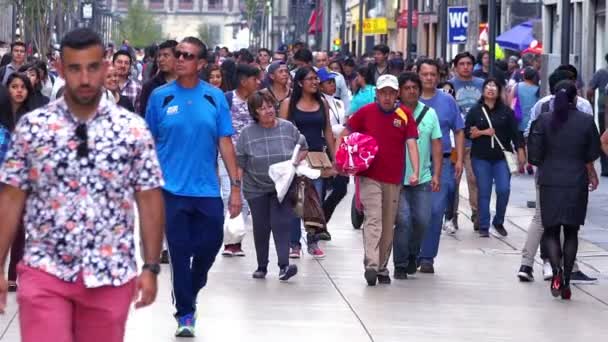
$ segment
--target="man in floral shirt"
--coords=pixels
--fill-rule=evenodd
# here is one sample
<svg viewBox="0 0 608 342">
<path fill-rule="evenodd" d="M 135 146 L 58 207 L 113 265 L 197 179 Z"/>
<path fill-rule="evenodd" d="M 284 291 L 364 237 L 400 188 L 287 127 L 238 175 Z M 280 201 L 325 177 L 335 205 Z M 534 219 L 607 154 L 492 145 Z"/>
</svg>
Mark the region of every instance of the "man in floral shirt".
<svg viewBox="0 0 608 342">
<path fill-rule="evenodd" d="M 15 235 L 19 220 L 23 218 L 27 235 L 24 259 L 18 267 L 19 285 L 17 296 L 22 341 L 105 341 L 123 341 L 127 315 L 136 291 L 140 292 L 136 308 L 151 304 L 156 297 L 164 211 L 160 188 L 163 183 L 152 137 L 143 120 L 102 97 L 102 87 L 107 67 L 103 60 L 103 46 L 100 37 L 89 29 L 76 29 L 66 35 L 61 44 L 61 60 L 59 71 L 66 82 L 64 97 L 22 117 L 12 135 L 12 143 L 0 172 L 0 182 L 5 183 L 0 192 L 0 264 L 4 266 L 7 251 Z M 134 244 L 134 199 L 139 211 L 145 264 L 138 278 Z M 0 313 L 6 308 L 7 280 L 2 276 L 0 280 Z"/>
</svg>

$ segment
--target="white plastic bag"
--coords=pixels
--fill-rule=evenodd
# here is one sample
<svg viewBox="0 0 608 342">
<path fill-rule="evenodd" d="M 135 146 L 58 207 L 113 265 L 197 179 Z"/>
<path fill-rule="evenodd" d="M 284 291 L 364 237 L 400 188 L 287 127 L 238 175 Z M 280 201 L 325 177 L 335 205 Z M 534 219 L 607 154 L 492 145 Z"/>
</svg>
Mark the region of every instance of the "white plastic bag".
<svg viewBox="0 0 608 342">
<path fill-rule="evenodd" d="M 246 234 L 245 224 L 243 215 L 241 212 L 237 217 L 233 218 L 229 218 L 227 215 L 224 222 L 224 245 L 241 243 L 243 239 Z"/>
</svg>

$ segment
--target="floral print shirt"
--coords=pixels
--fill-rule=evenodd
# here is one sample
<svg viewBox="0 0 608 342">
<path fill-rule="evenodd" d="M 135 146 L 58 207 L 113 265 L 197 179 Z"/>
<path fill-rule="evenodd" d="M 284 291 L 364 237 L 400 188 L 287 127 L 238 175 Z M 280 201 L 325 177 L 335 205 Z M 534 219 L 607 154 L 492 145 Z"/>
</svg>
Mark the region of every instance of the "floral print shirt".
<svg viewBox="0 0 608 342">
<path fill-rule="evenodd" d="M 82 271 L 85 287 L 122 286 L 137 275 L 134 240 L 134 193 L 160 187 L 164 184 L 152 137 L 143 119 L 102 97 L 96 113 L 86 122 L 89 148 L 88 156 L 79 158 L 76 153 L 81 141 L 76 134 L 76 129 L 80 123 L 69 110 L 63 98 L 25 115 L 19 122 L 13 134 L 10 148 L 0 171 L 0 182 L 22 189 L 28 193 L 23 220 L 26 231 L 26 243 L 23 261 L 28 266 L 39 269 L 68 282 L 75 282 Z"/>
</svg>

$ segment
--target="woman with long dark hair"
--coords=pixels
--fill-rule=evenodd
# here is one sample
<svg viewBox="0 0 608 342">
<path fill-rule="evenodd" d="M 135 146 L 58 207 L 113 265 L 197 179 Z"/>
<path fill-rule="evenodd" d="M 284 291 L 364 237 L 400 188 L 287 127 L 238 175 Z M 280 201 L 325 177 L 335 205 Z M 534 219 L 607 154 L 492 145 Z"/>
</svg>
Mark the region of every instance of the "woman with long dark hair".
<svg viewBox="0 0 608 342">
<path fill-rule="evenodd" d="M 592 116 L 576 109 L 577 88 L 573 81 L 562 81 L 556 85 L 553 111 L 541 115 L 532 125 L 528 140 L 529 161 L 538 166 L 538 180 L 542 222 L 544 229 L 544 237 L 553 273 L 550 289 L 554 297 L 560 296 L 564 299 L 571 299 L 570 279 L 578 248 L 578 228 L 585 223 L 589 191 L 597 189 L 598 181 L 593 162 L 600 157 L 600 138 Z M 564 236 L 563 249 L 560 241 L 562 227 Z"/>
<path fill-rule="evenodd" d="M 231 91 L 237 89 L 238 81 L 236 75 L 236 62 L 232 59 L 225 59 L 221 65 L 222 77 L 223 77 L 224 91 Z"/>
<path fill-rule="evenodd" d="M 489 237 L 490 219 L 490 202 L 493 184 L 495 184 L 496 198 L 496 212 L 492 224 L 497 233 L 504 237 L 508 234 L 503 224 L 510 194 L 510 186 L 511 174 L 503 150 L 514 152 L 513 145 L 517 151 L 519 164 L 523 165 L 525 161 L 525 155 L 523 138 L 519 132 L 517 123 L 513 111 L 501 101 L 502 86 L 500 82 L 493 78 L 487 78 L 482 87 L 483 92 L 479 103 L 472 107 L 465 122 L 465 134 L 467 138 L 472 140 L 471 155 L 473 168 L 478 188 L 478 204 L 480 229 L 479 233 L 481 237 Z"/>
<path fill-rule="evenodd" d="M 320 90 L 320 80 L 316 71 L 310 67 L 300 67 L 296 73 L 293 82 L 294 87 L 291 97 L 282 103 L 280 109 L 280 117 L 293 122 L 306 139 L 310 152 L 327 152 L 333 157 L 335 152 L 333 134 L 328 112 L 328 106 Z M 301 232 L 299 220 L 292 233 L 292 249 L 289 256 L 295 258 L 300 256 L 301 249 L 300 244 Z M 323 258 L 325 255 L 319 247 L 315 236 L 307 236 L 308 252 L 316 258 Z M 324 198 L 323 185 L 325 181 L 321 178 L 313 182 L 320 198 Z"/>
<path fill-rule="evenodd" d="M 49 98 L 42 94 L 42 71 L 34 64 L 27 64 L 19 68 L 19 72 L 25 74 L 29 79 L 34 93 L 29 94 L 29 110 L 33 110 L 43 106 L 49 103 Z"/>
<path fill-rule="evenodd" d="M 3 106 L 0 110 L 0 124 L 6 128 L 9 133 L 13 131 L 19 119 L 30 110 L 29 103 L 30 97 L 34 91 L 29 79 L 24 73 L 12 73 L 7 80 L 7 86 L 9 98 L 9 106 Z M 25 232 L 21 224 L 11 247 L 8 275 L 8 292 L 15 292 L 17 289 L 17 276 L 16 267 L 23 257 L 25 240 Z"/>
<path fill-rule="evenodd" d="M 223 91 L 227 91 L 225 86 L 221 68 L 216 64 L 209 64 L 207 68 L 206 73 L 208 77 L 208 82 L 215 87 L 220 89 Z"/>
</svg>

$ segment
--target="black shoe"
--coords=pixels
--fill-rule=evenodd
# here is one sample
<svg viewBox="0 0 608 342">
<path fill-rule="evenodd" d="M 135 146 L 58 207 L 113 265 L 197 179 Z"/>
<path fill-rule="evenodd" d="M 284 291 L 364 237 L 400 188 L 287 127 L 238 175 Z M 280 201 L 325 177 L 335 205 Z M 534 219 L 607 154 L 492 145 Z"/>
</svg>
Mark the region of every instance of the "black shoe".
<svg viewBox="0 0 608 342">
<path fill-rule="evenodd" d="M 474 231 L 479 231 L 480 227 L 478 217 L 478 215 L 476 211 L 472 211 L 471 218 L 472 223 L 473 221 L 473 225 Z"/>
<path fill-rule="evenodd" d="M 329 241 L 331 241 L 331 236 L 329 232 L 328 231 L 324 231 L 317 234 L 317 236 L 318 240 Z"/>
<path fill-rule="evenodd" d="M 161 254 L 160 264 L 168 264 L 170 263 L 169 258 L 169 254 L 167 250 L 163 250 Z"/>
<path fill-rule="evenodd" d="M 434 268 L 433 264 L 426 262 L 422 262 L 420 265 L 420 267 L 419 272 L 424 273 L 430 274 L 434 274 Z"/>
<path fill-rule="evenodd" d="M 531 282 L 534 280 L 533 273 L 533 268 L 529 266 L 522 265 L 517 275 L 520 281 L 523 282 Z"/>
<path fill-rule="evenodd" d="M 479 232 L 479 236 L 482 238 L 489 238 L 490 236 L 489 231 L 485 230 L 480 230 Z"/>
<path fill-rule="evenodd" d="M 383 285 L 387 285 L 391 284 L 391 280 L 390 276 L 386 275 L 379 275 L 377 276 L 378 280 L 378 283 Z"/>
<path fill-rule="evenodd" d="M 18 288 L 18 284 L 17 286 L 16 282 L 9 282 L 8 288 L 7 291 L 10 292 L 17 292 Z"/>
<path fill-rule="evenodd" d="M 377 273 L 376 271 L 372 269 L 369 269 L 365 271 L 364 276 L 368 284 L 368 286 L 374 286 L 376 285 L 377 277 Z"/>
<path fill-rule="evenodd" d="M 298 270 L 297 266 L 295 265 L 290 265 L 286 267 L 284 267 L 280 270 L 279 279 L 279 280 L 284 281 L 286 281 L 297 274 Z"/>
<path fill-rule="evenodd" d="M 589 284 L 597 282 L 597 278 L 590 277 L 585 274 L 581 271 L 576 271 L 578 272 L 572 272 L 570 275 L 570 283 L 581 283 L 585 283 Z"/>
<path fill-rule="evenodd" d="M 408 278 L 408 273 L 406 268 L 402 267 L 395 267 L 394 276 L 395 279 L 398 279 L 403 280 Z"/>
<path fill-rule="evenodd" d="M 408 259 L 407 274 L 412 275 L 416 273 L 417 271 L 418 266 L 417 261 L 417 257 L 413 255 L 411 255 Z"/>
<path fill-rule="evenodd" d="M 259 267 L 253 274 L 252 277 L 255 279 L 265 279 L 265 278 L 267 274 L 267 269 Z"/>
<path fill-rule="evenodd" d="M 502 224 L 493 224 L 493 226 L 497 233 L 501 235 L 502 237 L 506 237 L 508 234 L 508 233 L 504 227 L 504 225 Z"/>
</svg>

